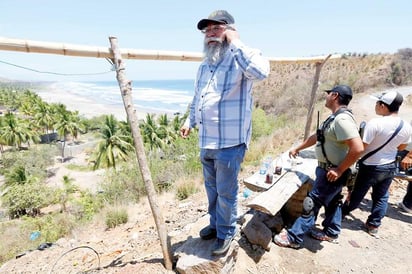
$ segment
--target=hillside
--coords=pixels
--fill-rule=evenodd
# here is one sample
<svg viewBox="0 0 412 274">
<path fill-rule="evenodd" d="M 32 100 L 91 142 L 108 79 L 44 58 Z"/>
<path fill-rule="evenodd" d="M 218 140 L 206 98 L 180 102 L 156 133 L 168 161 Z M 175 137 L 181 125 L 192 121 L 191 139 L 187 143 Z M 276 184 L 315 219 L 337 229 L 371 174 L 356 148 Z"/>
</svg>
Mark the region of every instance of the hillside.
<svg viewBox="0 0 412 274">
<path fill-rule="evenodd" d="M 270 250 L 264 250 L 258 246 L 250 244 L 243 234 L 237 241 L 240 246 L 235 273 L 386 273 L 394 270 L 400 273 L 407 273 L 412 266 L 408 257 L 412 243 L 408 236 L 412 222 L 411 216 L 398 211 L 396 205 L 405 192 L 406 182 L 395 181 L 391 189 L 390 207 L 380 234 L 380 239 L 372 238 L 361 230 L 361 226 L 368 213 L 367 209 L 370 202 L 368 196 L 360 210 L 355 211 L 351 217 L 344 221 L 342 234 L 339 245 L 318 242 L 308 238 L 304 248 L 300 250 L 283 249 L 271 244 Z M 128 209 L 128 223 L 108 230 L 105 221 L 105 211 L 98 214 L 91 224 L 77 227 L 66 237 L 55 242 L 41 245 L 41 249 L 23 252 L 0 267 L 0 273 L 167 273 L 162 264 L 162 254 L 156 228 L 146 197 L 137 204 L 129 204 Z M 273 65 L 269 79 L 256 84 L 254 91 L 256 105 L 264 109 L 269 116 L 274 118 L 277 128 L 273 134 L 258 144 L 252 144 L 255 159 L 260 159 L 265 152 L 276 153 L 287 150 L 292 144 L 300 139 L 306 118 L 307 106 L 315 69 L 312 65 L 295 64 Z M 409 84 L 412 70 L 403 61 L 402 56 L 383 54 L 377 55 L 354 55 L 346 56 L 339 61 L 333 60 L 328 61 L 323 68 L 319 82 L 318 97 L 315 108 L 320 111 L 323 116 L 329 114 L 323 105 L 323 89 L 328 88 L 338 83 L 346 83 L 352 86 L 355 93 L 354 99 L 350 105 L 358 121 L 367 120 L 374 116 L 372 104 L 368 94 L 401 84 Z M 190 237 L 197 237 L 200 226 L 207 212 L 207 203 L 203 187 L 201 192 L 195 194 L 183 201 L 178 201 L 173 192 L 163 194 L 159 197 L 172 246 L 173 252 Z M 56 174 L 48 179 L 48 185 L 60 185 L 62 176 L 69 175 L 78 187 L 97 191 L 102 178 L 99 172 L 72 171 L 65 165 L 76 164 L 87 164 L 82 153 L 62 164 L 58 162 L 54 168 Z M 412 87 L 405 86 L 397 89 L 407 97 L 399 115 L 408 120 L 412 120 Z M 257 192 L 246 198 L 243 196 L 244 186 L 242 183 L 239 195 L 241 215 L 248 211 L 246 204 Z M 239 179 L 247 177 L 257 168 L 253 166 L 244 166 Z M 1 238 L 16 240 L 16 235 L 22 235 L 10 229 Z M 201 185 L 200 179 L 195 184 Z M 57 210 L 49 207 L 50 211 Z"/>
<path fill-rule="evenodd" d="M 360 208 L 343 222 L 343 229 L 339 244 L 320 243 L 307 237 L 304 248 L 297 250 L 281 248 L 272 243 L 269 252 L 250 244 L 243 235 L 238 241 L 240 248 L 234 273 L 390 273 L 410 273 L 412 266 L 409 258 L 412 239 L 409 235 L 412 227 L 412 216 L 401 212 L 397 209 L 396 204 L 403 196 L 406 188 L 406 181 L 395 181 L 392 185 L 388 211 L 379 234 L 379 239 L 371 237 L 360 228 L 368 213 L 370 198 L 367 196 Z M 0 268 L 0 273 L 175 273 L 162 268 L 162 255 L 155 226 L 147 200 L 143 199 L 139 204 L 128 206 L 129 220 L 126 224 L 107 230 L 102 218 L 96 218 L 92 224 L 76 229 L 69 236 L 54 243 L 50 247 L 25 253 L 20 258 L 9 261 Z M 205 193 L 202 191 L 183 201 L 177 201 L 172 193 L 163 194 L 159 197 L 173 250 L 179 247 L 190 237 L 197 237 L 199 222 L 206 215 L 207 205 Z M 367 120 L 374 116 L 369 97 L 366 93 L 355 98 L 351 105 L 355 113 Z M 411 96 L 409 96 L 401 109 L 400 115 L 405 118 L 412 118 Z M 245 206 L 255 193 L 247 198 L 243 196 L 244 185 L 242 183 L 239 194 L 241 215 L 249 209 Z M 412 93 L 412 87 L 399 88 L 405 97 Z M 240 177 L 249 176 L 253 169 L 245 167 Z M 89 173 L 88 181 L 98 181 L 98 174 Z M 318 224 L 323 220 L 321 212 Z M 81 162 L 81 158 L 71 160 Z M 100 261 L 101 270 L 97 270 Z"/>
<path fill-rule="evenodd" d="M 401 49 L 399 54 L 380 54 L 370 55 L 353 53 L 344 55 L 339 59 L 327 60 L 320 73 L 319 84 L 318 90 L 322 91 L 331 87 L 337 84 L 346 84 L 351 86 L 355 94 L 367 91 L 388 88 L 401 84 L 405 85 L 412 79 L 408 72 L 412 61 L 409 50 L 406 54 Z M 296 118 L 296 116 L 301 116 L 305 117 L 316 69 L 315 64 L 297 63 L 272 63 L 270 75 L 266 80 L 257 83 L 254 89 L 255 103 L 269 113 L 278 114 L 283 114 L 290 118 Z M 318 93 L 320 97 L 324 94 Z M 404 72 L 398 72 L 399 69 Z"/>
</svg>

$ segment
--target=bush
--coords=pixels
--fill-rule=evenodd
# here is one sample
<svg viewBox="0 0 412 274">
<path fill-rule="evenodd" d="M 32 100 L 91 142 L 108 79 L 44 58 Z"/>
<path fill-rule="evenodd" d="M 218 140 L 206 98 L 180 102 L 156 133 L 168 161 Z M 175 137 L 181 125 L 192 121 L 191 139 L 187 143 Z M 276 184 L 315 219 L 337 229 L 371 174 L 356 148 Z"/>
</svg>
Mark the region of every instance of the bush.
<svg viewBox="0 0 412 274">
<path fill-rule="evenodd" d="M 202 169 L 199 156 L 200 154 L 200 150 L 198 142 L 198 131 L 193 128 L 188 138 L 184 139 L 182 138 L 178 138 L 174 141 L 172 145 L 168 147 L 164 150 L 164 158 L 171 160 L 173 166 L 178 165 L 181 172 L 180 174 L 177 174 L 176 178 L 180 178 L 180 177 L 199 173 Z"/>
<path fill-rule="evenodd" d="M 3 203 L 6 208 L 8 212 L 9 217 L 13 219 L 18 218 L 25 215 L 32 216 L 37 216 L 40 212 L 40 208 L 49 204 L 53 199 L 52 190 L 42 183 L 36 182 L 34 183 L 16 184 L 7 188 L 7 192 L 3 197 Z"/>
<path fill-rule="evenodd" d="M 176 193 L 176 197 L 178 200 L 182 200 L 186 199 L 191 195 L 198 192 L 199 190 L 196 185 L 192 182 L 188 181 L 189 182 L 185 182 L 182 184 L 177 186 Z"/>
<path fill-rule="evenodd" d="M 403 48 L 405 49 L 400 49 L 395 56 L 394 60 L 391 64 L 391 82 L 396 85 L 401 85 L 408 84 L 412 82 L 412 49 L 410 48 Z"/>
<path fill-rule="evenodd" d="M 103 207 L 103 198 L 99 195 L 95 196 L 88 192 L 81 192 L 81 197 L 73 202 L 75 210 L 74 211 L 75 216 L 80 220 L 87 220 L 87 221 L 91 220 L 96 213 Z"/>
<path fill-rule="evenodd" d="M 11 170 L 15 167 L 23 167 L 28 177 L 35 177 L 41 180 L 47 177 L 47 167 L 53 165 L 54 161 L 54 157 L 58 155 L 58 150 L 55 146 L 45 145 L 41 145 L 32 147 L 27 151 L 23 151 L 5 152 L 2 156 L 1 160 L 2 168 L 0 169 L 0 173 L 4 174 Z"/>
<path fill-rule="evenodd" d="M 66 214 L 52 214 L 34 218 L 29 217 L 25 217 L 24 220 L 25 221 L 23 226 L 25 231 L 39 231 L 42 235 L 37 239 L 37 243 L 48 242 L 54 242 L 63 237 L 67 236 L 70 232 L 75 226 L 75 219 L 72 215 Z"/>
<path fill-rule="evenodd" d="M 266 136 L 270 134 L 273 130 L 274 126 L 274 119 L 267 115 L 263 109 L 259 108 L 255 108 L 253 111 L 252 116 L 252 140 L 255 140 L 262 136 Z"/>
<path fill-rule="evenodd" d="M 104 200 L 110 204 L 114 204 L 118 202 L 130 201 L 131 202 L 138 202 L 141 196 L 144 196 L 146 193 L 145 187 L 139 169 L 136 168 L 136 161 L 131 161 L 128 163 L 120 163 L 117 169 L 118 170 L 112 169 L 107 170 L 106 174 L 107 178 L 103 184 L 101 185 L 103 193 L 102 193 Z"/>
<path fill-rule="evenodd" d="M 121 224 L 123 224 L 127 223 L 128 219 L 128 215 L 126 210 L 124 209 L 114 209 L 108 211 L 106 217 L 106 226 L 109 228 L 113 228 Z"/>
</svg>

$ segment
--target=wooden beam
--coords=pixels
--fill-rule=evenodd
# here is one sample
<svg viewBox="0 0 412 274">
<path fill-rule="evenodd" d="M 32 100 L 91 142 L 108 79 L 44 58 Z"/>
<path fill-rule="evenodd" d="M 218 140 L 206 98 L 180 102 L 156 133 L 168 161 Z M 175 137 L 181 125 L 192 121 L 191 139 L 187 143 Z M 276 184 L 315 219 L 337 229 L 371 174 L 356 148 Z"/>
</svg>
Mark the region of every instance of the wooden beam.
<svg viewBox="0 0 412 274">
<path fill-rule="evenodd" d="M 33 53 L 53 54 L 60 55 L 84 57 L 105 58 L 113 59 L 113 53 L 109 47 L 89 46 L 74 44 L 38 41 L 0 37 L 0 50 Z M 203 58 L 203 54 L 196 52 L 170 51 L 145 50 L 131 49 L 121 49 L 121 58 L 126 59 L 151 60 L 180 61 L 201 61 Z M 294 63 L 315 63 L 323 61 L 327 56 L 316 56 L 314 57 L 302 57 L 280 58 L 268 57 L 268 60 L 272 63 L 279 63 L 283 64 Z M 341 58 L 341 54 L 334 54 L 336 55 L 331 55 L 329 59 L 334 59 Z"/>
<path fill-rule="evenodd" d="M 308 108 L 308 113 L 305 127 L 304 136 L 304 140 L 308 138 L 311 130 L 312 121 L 316 98 L 316 92 L 318 88 L 319 84 L 320 73 L 323 66 L 326 62 L 327 60 L 331 58 L 331 55 L 328 55 L 325 59 L 318 62 L 316 62 L 315 66 L 316 66 L 314 78 L 312 86 L 312 88 L 310 100 Z"/>
<path fill-rule="evenodd" d="M 46 42 L 29 40 L 15 39 L 0 37 L 0 50 L 24 52 L 29 53 L 40 53 L 83 57 L 106 58 L 113 59 L 113 53 L 109 47 L 87 46 L 74 44 L 60 43 Z M 122 59 L 156 60 L 195 61 L 202 61 L 202 53 L 188 52 L 166 51 L 147 50 L 125 49 L 120 50 Z"/>
</svg>

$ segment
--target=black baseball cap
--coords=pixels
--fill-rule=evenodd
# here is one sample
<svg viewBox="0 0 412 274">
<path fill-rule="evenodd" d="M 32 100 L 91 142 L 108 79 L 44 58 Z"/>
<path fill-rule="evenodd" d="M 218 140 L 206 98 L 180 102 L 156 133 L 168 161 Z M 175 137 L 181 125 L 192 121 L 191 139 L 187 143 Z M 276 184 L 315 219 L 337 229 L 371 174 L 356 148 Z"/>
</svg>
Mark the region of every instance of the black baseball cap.
<svg viewBox="0 0 412 274">
<path fill-rule="evenodd" d="M 353 95 L 352 90 L 349 86 L 345 85 L 337 85 L 331 89 L 327 90 L 324 91 L 327 92 L 337 92 L 340 96 L 352 99 Z"/>
<path fill-rule="evenodd" d="M 232 24 L 236 23 L 232 15 L 230 14 L 225 10 L 217 10 L 213 12 L 212 12 L 207 19 L 203 19 L 198 22 L 197 27 L 200 31 L 201 30 L 207 27 L 209 23 L 216 24 Z"/>
</svg>

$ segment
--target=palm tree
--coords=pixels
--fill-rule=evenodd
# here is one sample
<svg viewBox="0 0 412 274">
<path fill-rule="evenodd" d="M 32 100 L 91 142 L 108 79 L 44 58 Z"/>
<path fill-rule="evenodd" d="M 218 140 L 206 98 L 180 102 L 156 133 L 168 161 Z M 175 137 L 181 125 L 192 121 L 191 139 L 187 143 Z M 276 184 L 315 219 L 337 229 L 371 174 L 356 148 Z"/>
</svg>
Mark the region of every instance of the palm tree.
<svg viewBox="0 0 412 274">
<path fill-rule="evenodd" d="M 55 110 L 52 106 L 47 103 L 40 100 L 36 100 L 35 103 L 34 107 L 35 113 L 34 118 L 36 122 L 36 124 L 43 128 L 45 133 L 48 134 L 51 129 L 53 129 L 53 125 L 57 122 L 56 119 L 56 115 L 54 115 L 54 110 Z M 49 137 L 47 134 L 48 138 L 48 143 L 50 143 Z"/>
<path fill-rule="evenodd" d="M 174 126 L 168 118 L 167 114 L 163 114 L 159 116 L 158 120 L 159 126 L 159 130 L 161 133 L 162 134 L 161 137 L 162 138 L 164 143 L 169 145 L 173 143 L 173 142 L 178 136 L 177 132 L 174 127 Z"/>
<path fill-rule="evenodd" d="M 145 121 L 141 124 L 140 125 L 141 133 L 142 131 L 143 142 L 149 145 L 149 149 L 152 150 L 155 148 L 163 148 L 165 143 L 163 140 L 166 134 L 163 129 L 160 129 L 160 128 L 157 124 L 154 118 L 154 114 L 147 114 L 146 117 Z"/>
<path fill-rule="evenodd" d="M 172 128 L 176 134 L 178 134 L 183 123 L 186 118 L 186 116 L 175 115 L 173 119 L 171 124 Z"/>
<path fill-rule="evenodd" d="M 28 127 L 28 123 L 23 120 L 18 118 L 15 114 L 9 112 L 4 115 L 0 130 L 0 140 L 3 145 L 13 146 L 17 148 L 21 147 L 24 142 L 31 140 L 36 140 L 36 136 L 34 132 Z"/>
<path fill-rule="evenodd" d="M 43 102 L 39 95 L 29 90 L 27 90 L 20 96 L 19 111 L 19 112 L 25 115 L 33 118 L 36 112 L 36 107 L 38 103 L 39 102 Z"/>
<path fill-rule="evenodd" d="M 116 168 L 116 161 L 120 159 L 124 161 L 128 159 L 129 152 L 135 151 L 131 141 L 132 139 L 130 133 L 125 130 L 125 126 L 120 124 L 113 115 L 109 115 L 105 117 L 105 122 L 101 130 L 100 134 L 103 140 L 98 143 L 94 160 L 94 169 L 98 169 L 99 167 L 103 165 L 107 167 L 112 167 Z"/>
<path fill-rule="evenodd" d="M 25 167 L 21 166 L 16 166 L 12 168 L 10 169 L 12 170 L 7 170 L 5 174 L 6 181 L 4 186 L 6 187 L 10 187 L 16 185 L 16 184 L 21 185 L 38 182 L 39 180 L 36 176 L 29 174 Z"/>
<path fill-rule="evenodd" d="M 64 152 L 66 141 L 67 136 L 70 134 L 73 138 L 77 138 L 81 125 L 79 116 L 77 111 L 71 112 L 67 110 L 65 105 L 61 104 L 54 105 L 56 110 L 57 118 L 57 122 L 55 126 L 58 133 L 63 138 L 62 153 L 62 162 L 64 162 Z"/>
</svg>

